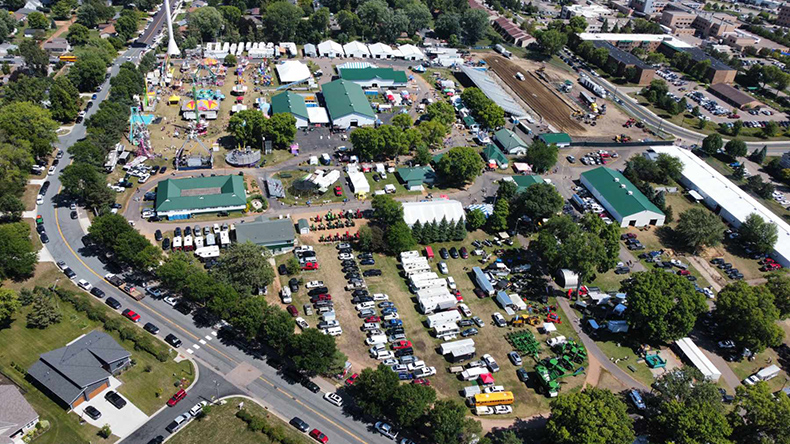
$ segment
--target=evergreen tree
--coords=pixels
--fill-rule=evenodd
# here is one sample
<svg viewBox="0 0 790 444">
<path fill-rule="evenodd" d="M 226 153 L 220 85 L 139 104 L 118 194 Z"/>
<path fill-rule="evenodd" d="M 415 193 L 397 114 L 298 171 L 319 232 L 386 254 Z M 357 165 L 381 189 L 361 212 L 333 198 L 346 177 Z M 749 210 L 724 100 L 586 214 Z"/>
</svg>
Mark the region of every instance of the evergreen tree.
<svg viewBox="0 0 790 444">
<path fill-rule="evenodd" d="M 450 238 L 449 228 L 449 224 L 445 215 L 438 225 L 437 234 L 440 242 L 447 242 Z"/>
<path fill-rule="evenodd" d="M 755 162 L 761 164 L 764 162 L 767 155 L 767 147 L 768 146 L 764 145 L 761 150 L 759 150 L 755 159 Z"/>
<path fill-rule="evenodd" d="M 453 240 L 458 241 L 462 241 L 466 238 L 467 234 L 467 232 L 464 221 L 463 219 L 459 219 L 456 225 Z"/>
<path fill-rule="evenodd" d="M 435 242 L 437 239 L 437 228 L 435 222 L 431 222 L 425 224 L 422 230 L 422 244 L 429 244 Z"/>
<path fill-rule="evenodd" d="M 33 304 L 31 312 L 27 316 L 27 327 L 43 329 L 53 324 L 61 322 L 62 316 L 53 300 L 53 296 L 47 294 L 39 293 L 34 296 Z"/>
<path fill-rule="evenodd" d="M 416 242 L 421 243 L 423 243 L 423 237 L 422 239 L 423 230 L 422 223 L 421 225 L 420 221 L 416 221 L 414 225 L 412 227 L 412 234 Z"/>
</svg>

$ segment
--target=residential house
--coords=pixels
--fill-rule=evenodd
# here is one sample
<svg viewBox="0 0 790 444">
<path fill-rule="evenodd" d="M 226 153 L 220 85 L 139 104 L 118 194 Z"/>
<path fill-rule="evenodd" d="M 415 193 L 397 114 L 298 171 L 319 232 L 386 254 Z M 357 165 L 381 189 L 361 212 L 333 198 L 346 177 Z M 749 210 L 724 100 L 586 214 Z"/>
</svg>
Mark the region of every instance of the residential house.
<svg viewBox="0 0 790 444">
<path fill-rule="evenodd" d="M 30 405 L 16 386 L 9 384 L 5 385 L 0 385 L 0 444 L 9 444 L 21 442 L 21 438 L 29 431 L 33 429 L 39 421 L 39 415 Z"/>
</svg>

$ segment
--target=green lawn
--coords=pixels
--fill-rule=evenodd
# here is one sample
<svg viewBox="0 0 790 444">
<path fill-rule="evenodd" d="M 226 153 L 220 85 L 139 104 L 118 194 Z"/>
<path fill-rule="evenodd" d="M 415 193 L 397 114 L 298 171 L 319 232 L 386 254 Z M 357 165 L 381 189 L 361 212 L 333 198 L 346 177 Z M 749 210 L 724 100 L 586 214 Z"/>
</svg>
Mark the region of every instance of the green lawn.
<svg viewBox="0 0 790 444">
<path fill-rule="evenodd" d="M 386 185 L 390 184 L 395 186 L 395 193 L 389 195 L 393 197 L 409 196 L 420 197 L 423 195 L 423 191 L 409 191 L 398 181 L 396 173 L 387 173 L 387 178 L 381 178 L 378 182 L 373 179 L 374 172 L 365 173 L 365 177 L 370 185 L 371 194 L 378 190 L 384 190 Z"/>
<path fill-rule="evenodd" d="M 244 402 L 244 408 L 254 415 L 266 418 L 267 422 L 281 428 L 286 436 L 290 437 L 293 441 L 307 444 L 311 442 L 306 434 L 299 433 L 295 429 L 254 402 L 243 398 L 232 398 L 227 400 L 226 404 L 212 407 L 211 411 L 207 417 L 193 421 L 171 438 L 168 442 L 172 444 L 188 444 L 201 443 L 224 444 L 259 444 L 272 442 L 267 436 L 258 431 L 249 431 L 247 423 L 235 416 L 240 402 Z"/>
<path fill-rule="evenodd" d="M 293 188 L 293 184 L 308 175 L 311 172 L 300 170 L 289 170 L 276 173 L 273 177 L 282 181 L 286 193 L 286 197 L 278 200 L 289 205 L 305 205 L 309 200 L 314 204 L 318 204 L 322 202 L 341 202 L 347 197 L 344 192 L 342 196 L 335 196 L 334 191 L 334 185 L 328 191 L 322 194 L 317 194 L 306 191 L 297 196 Z M 342 174 L 336 185 L 340 185 L 342 180 L 344 180 Z"/>
<path fill-rule="evenodd" d="M 650 370 L 645 362 L 639 363 L 636 362 L 639 357 L 633 349 L 626 345 L 621 341 L 625 337 L 622 335 L 610 335 L 613 337 L 606 340 L 596 340 L 596 343 L 602 352 L 609 358 L 619 359 L 619 361 L 615 364 L 628 374 L 649 387 L 653 383 L 654 379 Z M 628 367 L 630 365 L 636 369 L 636 372 L 631 371 Z"/>
</svg>

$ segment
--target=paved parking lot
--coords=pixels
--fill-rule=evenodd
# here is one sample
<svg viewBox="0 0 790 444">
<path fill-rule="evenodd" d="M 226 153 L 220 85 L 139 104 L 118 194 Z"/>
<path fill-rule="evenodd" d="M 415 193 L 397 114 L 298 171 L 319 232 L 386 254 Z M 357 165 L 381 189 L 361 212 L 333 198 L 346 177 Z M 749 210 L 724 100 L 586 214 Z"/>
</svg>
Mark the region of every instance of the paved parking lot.
<svg viewBox="0 0 790 444">
<path fill-rule="evenodd" d="M 88 423 L 101 429 L 105 424 L 109 425 L 113 435 L 123 438 L 130 434 L 148 421 L 149 417 L 133 404 L 125 397 L 121 395 L 127 402 L 126 406 L 119 410 L 107 401 L 105 397 L 109 390 L 117 391 L 118 388 L 122 383 L 114 377 L 110 377 L 110 388 L 104 391 L 89 401 L 82 403 L 72 411 L 78 415 Z M 88 406 L 93 406 L 101 412 L 101 416 L 96 420 L 90 418 L 83 410 Z"/>
</svg>

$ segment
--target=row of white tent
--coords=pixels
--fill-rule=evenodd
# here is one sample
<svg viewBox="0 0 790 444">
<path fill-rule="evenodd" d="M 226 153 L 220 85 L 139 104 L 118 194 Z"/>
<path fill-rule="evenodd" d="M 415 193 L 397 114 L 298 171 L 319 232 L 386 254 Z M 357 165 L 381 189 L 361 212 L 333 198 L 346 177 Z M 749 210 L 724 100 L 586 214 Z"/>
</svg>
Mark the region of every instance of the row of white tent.
<svg viewBox="0 0 790 444">
<path fill-rule="evenodd" d="M 304 54 L 308 57 L 318 57 L 339 58 L 343 57 L 356 58 L 385 59 L 401 59 L 415 61 L 426 60 L 425 53 L 419 48 L 410 44 L 399 45 L 396 49 L 384 43 L 365 44 L 358 41 L 353 41 L 343 45 L 331 40 L 327 40 L 316 45 L 308 43 L 304 47 Z M 289 57 L 294 57 L 298 55 L 297 46 L 292 42 L 284 42 L 277 44 L 260 42 L 230 43 L 212 42 L 206 44 L 203 53 L 204 57 L 221 59 L 230 53 L 240 57 L 245 52 L 252 58 L 269 58 L 278 55 Z"/>
</svg>

